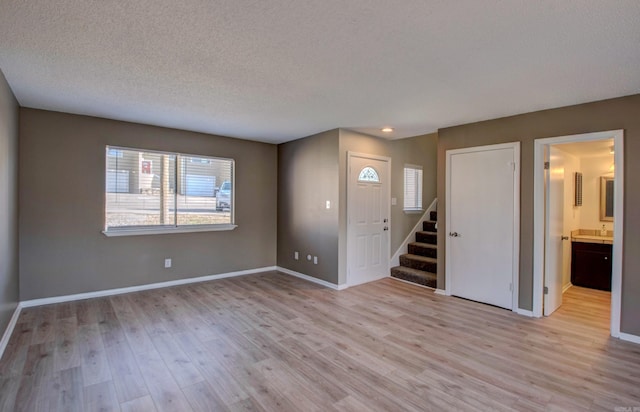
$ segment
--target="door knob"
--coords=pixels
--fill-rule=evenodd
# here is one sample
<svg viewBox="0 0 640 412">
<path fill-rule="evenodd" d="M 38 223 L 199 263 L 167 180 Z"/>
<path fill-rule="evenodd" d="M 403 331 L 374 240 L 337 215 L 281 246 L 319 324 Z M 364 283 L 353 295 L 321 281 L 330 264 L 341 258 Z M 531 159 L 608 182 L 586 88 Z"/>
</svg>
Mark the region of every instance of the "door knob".
<svg viewBox="0 0 640 412">
<path fill-rule="evenodd" d="M 460 236 L 462 235 L 457 232 L 450 232 L 449 235 L 451 237 L 462 237 Z"/>
<path fill-rule="evenodd" d="M 570 238 L 567 236 L 561 236 L 561 240 L 567 240 Z"/>
<path fill-rule="evenodd" d="M 383 229 L 384 231 L 388 231 L 389 229 L 386 225 Z"/>
</svg>

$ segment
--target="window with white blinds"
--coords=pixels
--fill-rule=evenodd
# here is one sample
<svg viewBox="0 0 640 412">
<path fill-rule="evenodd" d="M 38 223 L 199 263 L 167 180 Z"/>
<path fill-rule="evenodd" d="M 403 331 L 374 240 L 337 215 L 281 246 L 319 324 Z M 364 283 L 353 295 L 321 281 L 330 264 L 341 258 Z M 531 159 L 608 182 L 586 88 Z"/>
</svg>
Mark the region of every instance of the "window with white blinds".
<svg viewBox="0 0 640 412">
<path fill-rule="evenodd" d="M 405 165 L 404 170 L 404 211 L 415 211 L 422 210 L 422 181 L 423 171 L 421 166 L 413 165 Z"/>
<path fill-rule="evenodd" d="M 233 200 L 234 160 L 177 153 L 142 150 L 120 147 L 106 146 L 105 211 L 105 235 L 130 234 L 137 231 L 148 232 L 162 232 L 201 230 L 221 230 L 233 228 Z"/>
</svg>

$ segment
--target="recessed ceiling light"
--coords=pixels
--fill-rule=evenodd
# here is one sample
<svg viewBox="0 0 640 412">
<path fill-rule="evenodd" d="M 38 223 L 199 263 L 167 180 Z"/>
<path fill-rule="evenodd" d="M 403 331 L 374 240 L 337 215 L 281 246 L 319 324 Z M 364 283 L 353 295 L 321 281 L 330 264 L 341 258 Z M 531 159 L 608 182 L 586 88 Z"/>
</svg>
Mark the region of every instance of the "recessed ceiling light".
<svg viewBox="0 0 640 412">
<path fill-rule="evenodd" d="M 394 129 L 390 127 L 385 127 L 380 130 L 385 133 L 390 133 L 394 131 Z"/>
</svg>

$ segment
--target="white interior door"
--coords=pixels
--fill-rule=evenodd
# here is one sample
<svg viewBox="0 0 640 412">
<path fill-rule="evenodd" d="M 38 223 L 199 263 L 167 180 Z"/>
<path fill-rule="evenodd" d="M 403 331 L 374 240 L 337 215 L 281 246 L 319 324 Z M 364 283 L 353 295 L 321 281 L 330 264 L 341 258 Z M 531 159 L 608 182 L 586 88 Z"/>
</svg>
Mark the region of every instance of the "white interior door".
<svg viewBox="0 0 640 412">
<path fill-rule="evenodd" d="M 544 315 L 548 316 L 560 307 L 562 303 L 564 243 L 568 243 L 562 240 L 564 228 L 564 175 L 565 171 L 564 158 L 561 151 L 551 145 L 548 154 L 549 169 L 545 171 L 546 199 L 545 242 L 545 258 L 544 281 L 545 289 L 543 307 Z"/>
<path fill-rule="evenodd" d="M 515 307 L 518 267 L 518 253 L 517 224 L 519 218 L 519 175 L 519 145 L 516 143 L 447 151 L 447 193 L 446 214 L 448 235 L 446 245 L 446 290 L 449 294 L 510 309 Z"/>
<path fill-rule="evenodd" d="M 390 227 L 389 216 L 389 160 L 361 155 L 349 154 L 348 193 L 348 212 L 347 252 L 348 284 L 354 285 L 372 281 L 389 276 L 389 231 Z"/>
</svg>

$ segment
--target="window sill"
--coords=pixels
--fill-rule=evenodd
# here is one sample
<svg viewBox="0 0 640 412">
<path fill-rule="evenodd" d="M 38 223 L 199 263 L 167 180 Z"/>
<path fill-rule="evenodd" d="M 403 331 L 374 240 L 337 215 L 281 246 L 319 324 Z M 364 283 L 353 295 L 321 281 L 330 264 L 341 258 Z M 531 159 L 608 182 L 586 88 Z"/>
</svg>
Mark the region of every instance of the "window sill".
<svg viewBox="0 0 640 412">
<path fill-rule="evenodd" d="M 222 231 L 228 231 L 233 230 L 238 226 L 233 224 L 222 224 L 218 225 L 205 225 L 194 227 L 159 228 L 127 229 L 106 230 L 101 232 L 106 236 L 111 237 L 127 236 L 148 235 L 166 234 L 177 233 L 190 233 L 199 232 Z"/>
<path fill-rule="evenodd" d="M 406 214 L 419 214 L 424 213 L 424 209 L 405 209 L 402 211 Z"/>
</svg>

